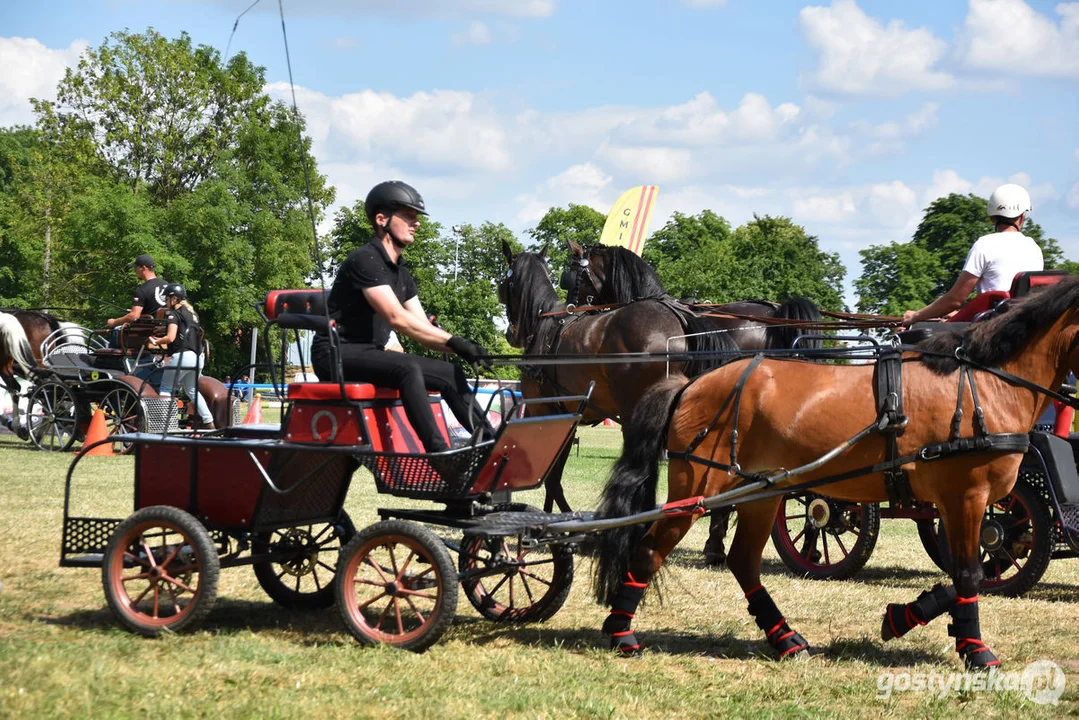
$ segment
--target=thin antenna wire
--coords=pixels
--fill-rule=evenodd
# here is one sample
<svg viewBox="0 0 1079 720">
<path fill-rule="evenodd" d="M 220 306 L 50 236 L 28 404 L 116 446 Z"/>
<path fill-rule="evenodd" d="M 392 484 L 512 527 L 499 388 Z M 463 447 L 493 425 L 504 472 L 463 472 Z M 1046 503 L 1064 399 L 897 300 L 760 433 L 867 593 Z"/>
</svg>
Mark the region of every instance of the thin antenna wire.
<svg viewBox="0 0 1079 720">
<path fill-rule="evenodd" d="M 226 48 L 224 59 L 224 64 L 227 65 L 231 43 L 237 30 L 240 19 L 248 12 L 256 6 L 262 0 L 254 0 L 254 2 L 237 17 L 234 23 Z"/>
</svg>

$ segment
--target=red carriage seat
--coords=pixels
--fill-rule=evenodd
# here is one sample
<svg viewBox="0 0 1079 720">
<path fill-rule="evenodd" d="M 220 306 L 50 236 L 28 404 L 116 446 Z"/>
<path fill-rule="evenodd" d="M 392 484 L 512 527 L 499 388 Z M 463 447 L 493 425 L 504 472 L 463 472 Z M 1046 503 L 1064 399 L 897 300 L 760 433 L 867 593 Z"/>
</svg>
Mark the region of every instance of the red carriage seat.
<svg viewBox="0 0 1079 720">
<path fill-rule="evenodd" d="M 993 308 L 1001 302 L 1011 297 L 1010 293 L 1003 291 L 987 291 L 976 296 L 965 304 L 945 322 L 969 322 L 982 313 Z"/>
<path fill-rule="evenodd" d="M 1044 270 L 1042 271 L 1030 271 L 1017 273 L 1010 290 L 1010 297 L 1021 297 L 1028 294 L 1035 288 L 1056 284 L 1069 275 L 1065 270 Z"/>
<path fill-rule="evenodd" d="M 946 322 L 969 322 L 973 320 L 980 314 L 995 307 L 1006 299 L 1022 297 L 1030 293 L 1034 289 L 1058 283 L 1069 274 L 1065 270 L 1046 270 L 1042 271 L 1027 271 L 1016 274 L 1009 292 L 1001 291 L 988 291 L 978 295 L 968 302 Z"/>
<path fill-rule="evenodd" d="M 339 383 L 322 382 L 318 383 L 293 383 L 288 386 L 288 397 L 292 400 L 310 400 L 329 401 L 342 399 L 341 385 Z M 369 400 L 373 399 L 388 400 L 399 400 L 399 393 L 396 389 L 380 388 L 368 383 L 345 383 L 345 399 L 352 400 Z"/>
</svg>

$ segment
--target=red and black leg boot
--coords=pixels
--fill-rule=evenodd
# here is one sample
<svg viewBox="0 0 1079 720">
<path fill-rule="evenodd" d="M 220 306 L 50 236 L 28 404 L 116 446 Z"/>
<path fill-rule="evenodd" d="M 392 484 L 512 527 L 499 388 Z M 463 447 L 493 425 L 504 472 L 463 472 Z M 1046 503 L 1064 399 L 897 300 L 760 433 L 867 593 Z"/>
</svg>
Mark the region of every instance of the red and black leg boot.
<svg viewBox="0 0 1079 720">
<path fill-rule="evenodd" d="M 779 659 L 793 656 L 799 652 L 808 649 L 808 643 L 801 635 L 790 628 L 767 591 L 762 585 L 746 593 L 749 613 L 754 617 L 756 623 L 764 632 L 769 643 L 776 652 Z"/>
<path fill-rule="evenodd" d="M 611 603 L 611 610 L 602 627 L 602 632 L 611 637 L 611 647 L 623 655 L 634 655 L 641 652 L 641 646 L 631 628 L 632 620 L 647 585 L 636 581 L 631 573 L 627 573 L 627 578 L 618 589 Z"/>
<path fill-rule="evenodd" d="M 922 592 L 914 602 L 906 604 L 889 604 L 884 615 L 881 631 L 882 640 L 886 641 L 895 638 L 900 638 L 916 626 L 924 625 L 952 608 L 956 601 L 956 591 L 953 585 L 938 584 L 930 590 Z"/>
<path fill-rule="evenodd" d="M 958 597 L 951 610 L 952 620 L 948 630 L 949 635 L 956 638 L 956 651 L 964 660 L 968 670 L 980 670 L 1000 665 L 1000 661 L 991 650 L 981 639 L 978 604 L 978 595 L 968 598 Z"/>
</svg>

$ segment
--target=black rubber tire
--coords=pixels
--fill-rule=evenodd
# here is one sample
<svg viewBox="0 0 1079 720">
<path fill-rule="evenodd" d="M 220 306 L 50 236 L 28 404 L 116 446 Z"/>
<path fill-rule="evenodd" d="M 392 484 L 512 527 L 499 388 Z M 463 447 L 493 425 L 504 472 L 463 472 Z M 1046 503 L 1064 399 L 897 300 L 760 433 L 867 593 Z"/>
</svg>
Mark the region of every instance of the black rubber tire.
<svg viewBox="0 0 1079 720">
<path fill-rule="evenodd" d="M 878 504 L 860 504 L 828 499 L 814 493 L 797 493 L 783 497 L 772 531 L 772 541 L 784 565 L 796 576 L 819 580 L 839 580 L 851 578 L 868 562 L 879 536 L 880 526 L 880 509 Z M 824 503 L 828 510 L 828 521 L 818 528 L 811 523 L 811 507 Z M 802 547 L 797 546 L 803 540 Z"/>
<path fill-rule="evenodd" d="M 1020 475 L 1010 494 L 989 506 L 983 518 L 980 557 L 984 575 L 980 588 L 981 593 L 1011 597 L 1020 597 L 1038 583 L 1045 572 L 1052 557 L 1053 545 L 1053 522 L 1046 499 Z M 987 548 L 985 541 L 987 536 L 986 527 L 991 521 L 1003 530 L 1003 541 L 995 548 Z M 944 528 L 938 525 L 941 551 L 947 571 L 951 572 L 951 557 Z"/>
<path fill-rule="evenodd" d="M 218 554 L 208 532 L 200 522 L 187 512 L 171 506 L 151 506 L 137 511 L 118 526 L 107 543 L 102 568 L 102 581 L 106 598 L 111 611 L 128 630 L 153 638 L 165 632 L 179 632 L 195 628 L 211 610 L 215 602 L 220 570 Z"/>
<path fill-rule="evenodd" d="M 364 645 L 385 644 L 410 651 L 421 652 L 437 642 L 454 620 L 458 597 L 457 575 L 448 551 L 440 539 L 429 530 L 416 524 L 399 520 L 377 522 L 359 532 L 341 551 L 338 567 L 336 589 L 337 604 L 348 630 Z"/>
<path fill-rule="evenodd" d="M 109 435 L 126 433 L 145 432 L 147 428 L 145 413 L 138 394 L 128 385 L 117 382 L 105 393 L 98 405 L 104 412 Z M 118 454 L 126 454 L 134 447 L 133 443 L 114 442 L 112 446 L 114 452 Z"/>
<path fill-rule="evenodd" d="M 79 434 L 80 424 L 85 421 L 79 402 L 70 386 L 56 381 L 47 381 L 35 387 L 28 397 L 27 411 L 25 417 L 28 428 L 29 437 L 37 448 L 47 451 L 63 452 L 69 450 Z"/>
<path fill-rule="evenodd" d="M 915 520 L 920 541 L 925 551 L 933 563 L 941 570 L 948 572 L 948 568 L 941 552 L 940 540 L 938 534 L 938 528 L 939 520 L 925 519 Z"/>
<path fill-rule="evenodd" d="M 335 524 L 326 523 L 285 528 L 262 534 L 253 542 L 253 553 L 260 553 L 272 550 L 295 550 L 295 557 L 282 561 L 261 561 L 253 564 L 254 573 L 260 585 L 270 598 L 285 608 L 301 610 L 325 609 L 335 603 L 335 581 L 340 550 L 357 532 L 348 514 L 343 511 Z"/>
<path fill-rule="evenodd" d="M 472 537 L 465 540 L 459 554 L 458 568 L 462 575 L 497 563 L 506 569 L 501 573 L 461 580 L 461 587 L 470 603 L 484 617 L 493 621 L 519 623 L 542 622 L 553 616 L 564 604 L 570 592 L 574 576 L 574 559 L 572 550 L 564 546 L 548 545 L 531 549 L 521 547 L 521 536 L 492 538 Z M 520 503 L 507 503 L 495 507 L 494 512 L 537 511 L 531 506 Z M 495 560 L 501 554 L 506 560 Z"/>
</svg>

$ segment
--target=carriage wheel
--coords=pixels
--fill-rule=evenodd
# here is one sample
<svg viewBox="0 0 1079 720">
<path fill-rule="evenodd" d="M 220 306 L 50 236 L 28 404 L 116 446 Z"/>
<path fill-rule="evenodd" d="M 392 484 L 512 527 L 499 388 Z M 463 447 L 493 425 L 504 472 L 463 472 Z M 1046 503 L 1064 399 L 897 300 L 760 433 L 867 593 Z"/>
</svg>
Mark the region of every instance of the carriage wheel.
<svg viewBox="0 0 1079 720">
<path fill-rule="evenodd" d="M 104 395 L 99 403 L 99 407 L 104 411 L 108 431 L 110 435 L 140 432 L 146 431 L 145 413 L 138 394 L 127 385 L 119 384 Z M 113 446 L 113 451 L 119 454 L 127 453 L 134 447 L 132 443 L 115 442 Z"/>
<path fill-rule="evenodd" d="M 459 553 L 459 569 L 462 575 L 461 584 L 467 598 L 480 614 L 490 620 L 522 623 L 546 621 L 560 609 L 568 597 L 574 576 L 573 552 L 565 546 L 551 545 L 532 548 L 523 547 L 523 535 L 512 537 L 474 537 L 466 539 Z M 537 510 L 528 505 L 515 503 L 496 507 L 494 511 Z"/>
<path fill-rule="evenodd" d="M 938 526 L 939 520 L 925 519 L 915 520 L 920 541 L 925 551 L 934 564 L 943 571 L 948 572 L 948 568 L 944 556 L 942 555 L 940 539 L 938 535 Z"/>
<path fill-rule="evenodd" d="M 134 632 L 153 637 L 167 631 L 176 632 L 194 627 L 209 613 L 215 603 L 220 567 L 217 551 L 206 529 L 188 512 L 169 506 L 152 506 L 137 511 L 117 527 L 107 544 L 102 570 L 102 580 L 109 607 L 124 626 Z"/>
<path fill-rule="evenodd" d="M 880 510 L 878 504 L 859 504 L 835 500 L 812 493 L 786 495 L 780 505 L 772 532 L 772 541 L 784 565 L 797 576 L 820 580 L 849 579 L 866 564 L 875 546 L 880 531 Z"/>
<path fill-rule="evenodd" d="M 1040 580 L 1047 568 L 1054 548 L 1052 520 L 1047 502 L 1038 491 L 1020 476 L 1009 495 L 987 507 L 981 526 L 979 557 L 984 575 L 980 588 L 984 593 L 1014 597 L 1022 596 Z M 944 527 L 939 526 L 941 553 L 949 573 L 952 563 Z"/>
<path fill-rule="evenodd" d="M 458 596 L 457 579 L 449 553 L 440 539 L 427 529 L 409 522 L 393 520 L 376 523 L 358 533 L 341 552 L 338 567 L 336 589 L 337 604 L 350 632 L 363 644 L 384 644 L 419 652 L 436 643 L 454 619 Z"/>
<path fill-rule="evenodd" d="M 60 382 L 50 381 L 35 387 L 29 396 L 26 417 L 30 439 L 40 449 L 50 451 L 67 451 L 74 442 L 79 428 L 80 417 L 79 404 L 73 390 L 68 386 Z"/>
<path fill-rule="evenodd" d="M 334 604 L 334 580 L 336 576 L 339 551 L 357 532 L 347 513 L 342 512 L 337 522 L 285 528 L 262 534 L 255 540 L 253 552 L 257 554 L 268 552 L 291 554 L 287 559 L 262 561 L 253 564 L 255 575 L 260 585 L 275 602 L 289 609 L 324 609 Z"/>
</svg>

